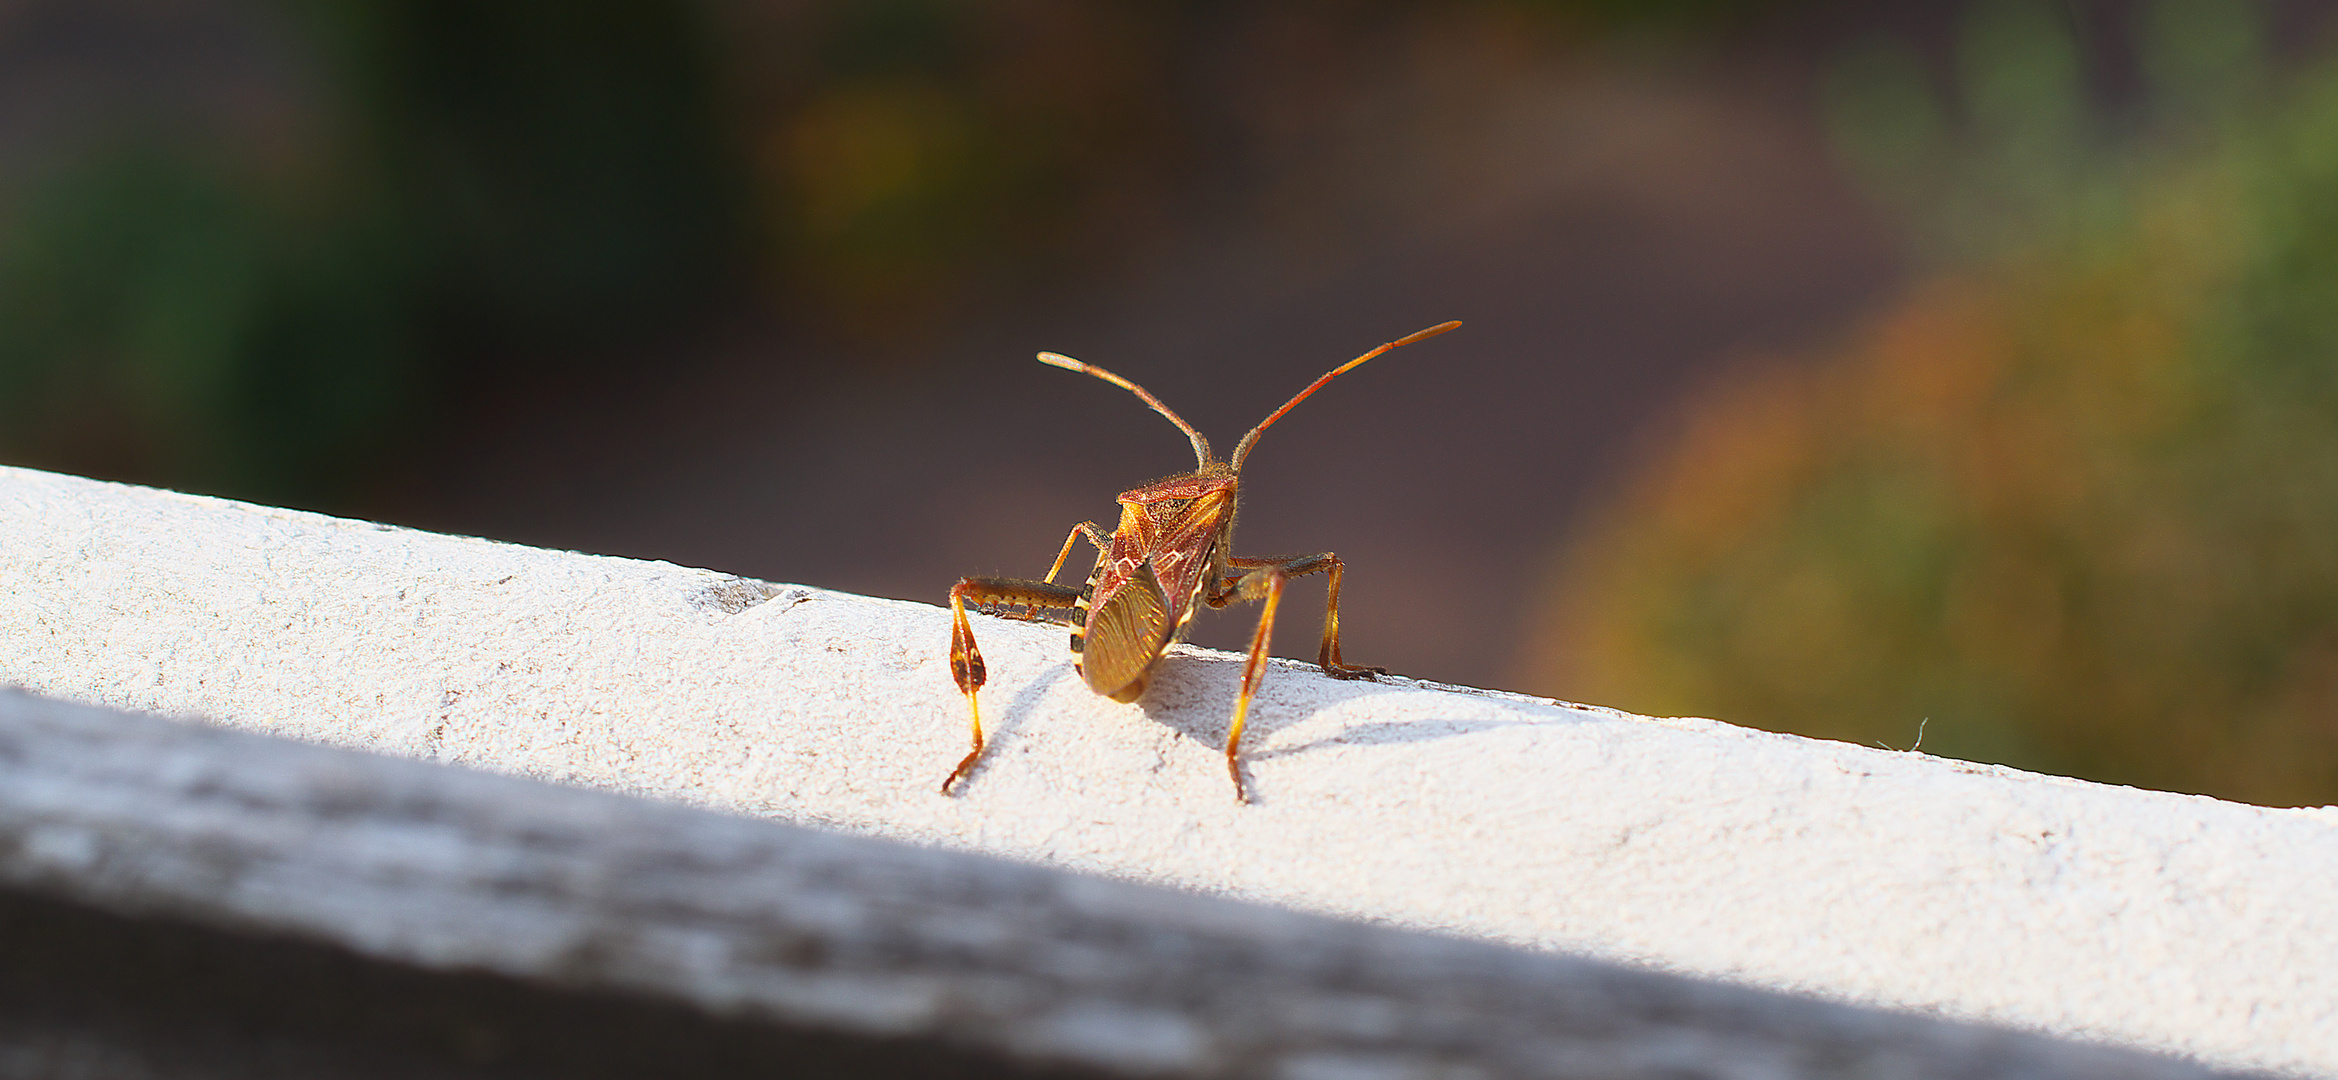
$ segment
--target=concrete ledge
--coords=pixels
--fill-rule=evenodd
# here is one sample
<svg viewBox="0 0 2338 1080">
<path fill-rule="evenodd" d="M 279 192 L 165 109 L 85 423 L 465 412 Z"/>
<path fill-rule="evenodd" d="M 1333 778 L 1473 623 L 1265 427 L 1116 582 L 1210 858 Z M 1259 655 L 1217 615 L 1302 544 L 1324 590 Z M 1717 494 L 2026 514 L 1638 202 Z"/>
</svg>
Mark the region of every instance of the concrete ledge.
<svg viewBox="0 0 2338 1080">
<path fill-rule="evenodd" d="M 1288 663 L 1272 673 L 1253 714 L 1252 807 L 1234 805 L 1215 757 L 1239 664 L 1221 653 L 1181 650 L 1136 706 L 1096 699 L 1071 675 L 1058 630 L 982 620 L 995 747 L 958 799 L 933 790 L 964 748 L 963 714 L 946 672 L 943 611 L 648 563 L 527 549 L 5 468 L 0 472 L 0 680 L 47 695 L 698 805 L 1664 971 L 2306 1075 L 2338 1073 L 2338 812 L 2274 810 L 2049 778 L 1927 757 L 1412 682 L 1338 683 Z"/>
<path fill-rule="evenodd" d="M 9 1059 L 65 1044 L 105 1075 L 186 1075 L 187 1029 L 231 1027 L 289 1076 L 384 1075 L 354 1066 L 369 1042 L 387 1042 L 416 1074 L 447 1059 L 506 1075 L 674 1075 L 731 1071 L 687 1067 L 719 1046 L 730 1068 L 759 1075 L 1149 1075 L 1331 1080 L 1389 1077 L 2205 1077 L 2195 1065 L 1452 940 L 1340 922 L 956 853 L 922 849 L 0 693 L 0 922 L 20 944 L 65 934 L 83 948 L 143 960 L 78 996 L 59 989 L 91 981 L 88 955 L 53 956 L 33 989 L 22 944 L 0 957 L 0 1073 L 55 1076 L 56 1070 L 7 1070 Z M 95 935 L 23 893 L 139 919 Z M 710 1018 L 667 1035 L 624 1031 L 639 1013 L 672 1012 L 675 1002 Z M 228 946 L 182 926 L 163 950 L 116 940 L 154 937 L 157 921 L 258 935 Z M 270 938 L 325 943 L 324 955 L 286 964 Z M 251 1075 L 219 1041 L 209 1074 Z M 192 952 L 207 959 L 194 986 L 176 988 Z M 126 1010 L 112 999 L 159 996 L 184 999 Z M 433 1000 L 454 995 L 460 1015 L 432 1017 Z M 281 992 L 332 1000 L 325 1017 Z M 630 1069 L 610 1068 L 611 1051 L 631 1054 Z M 481 978 L 519 980 L 497 994 Z M 385 962 L 419 974 L 367 972 Z"/>
</svg>

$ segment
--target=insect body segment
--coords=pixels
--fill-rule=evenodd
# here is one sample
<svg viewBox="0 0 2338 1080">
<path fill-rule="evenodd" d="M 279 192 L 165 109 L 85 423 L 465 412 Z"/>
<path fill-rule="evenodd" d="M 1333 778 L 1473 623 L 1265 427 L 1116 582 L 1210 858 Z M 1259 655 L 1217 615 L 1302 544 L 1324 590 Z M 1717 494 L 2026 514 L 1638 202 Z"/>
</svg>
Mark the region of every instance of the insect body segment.
<svg viewBox="0 0 2338 1080">
<path fill-rule="evenodd" d="M 1069 624 L 1075 663 L 1093 691 L 1118 701 L 1133 702 L 1144 692 L 1164 650 L 1184 637 L 1198 604 L 1218 608 L 1249 600 L 1263 603 L 1226 740 L 1225 757 L 1238 801 L 1247 799 L 1237 758 L 1248 709 L 1264 670 L 1274 617 L 1288 579 L 1320 572 L 1328 573 L 1327 602 L 1318 664 L 1328 675 L 1361 679 L 1384 671 L 1342 663 L 1337 610 L 1343 564 L 1331 553 L 1276 558 L 1241 558 L 1229 553 L 1242 463 L 1264 430 L 1336 376 L 1396 347 L 1432 337 L 1461 325 L 1451 321 L 1381 346 L 1321 376 L 1246 434 L 1229 461 L 1216 461 L 1205 438 L 1148 391 L 1109 371 L 1053 353 L 1038 354 L 1045 363 L 1087 373 L 1130 391 L 1188 435 L 1196 456 L 1197 470 L 1120 493 L 1120 522 L 1109 537 L 1090 521 L 1074 526 L 1044 580 L 964 577 L 952 590 L 951 676 L 969 704 L 973 747 L 941 785 L 944 793 L 971 772 L 985 747 L 977 698 L 987 674 L 965 612 L 969 604 L 1009 618 Z M 1097 562 L 1081 590 L 1054 583 L 1073 547 L 1083 536 L 1098 549 Z"/>
</svg>

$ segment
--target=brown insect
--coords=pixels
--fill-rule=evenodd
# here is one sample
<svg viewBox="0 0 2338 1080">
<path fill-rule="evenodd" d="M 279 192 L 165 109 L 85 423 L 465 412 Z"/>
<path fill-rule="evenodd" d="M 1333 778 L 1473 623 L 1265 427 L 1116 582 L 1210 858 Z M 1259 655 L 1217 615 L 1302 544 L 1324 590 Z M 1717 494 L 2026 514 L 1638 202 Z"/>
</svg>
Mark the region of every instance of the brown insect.
<svg viewBox="0 0 2338 1080">
<path fill-rule="evenodd" d="M 1263 431 L 1335 377 L 1385 352 L 1459 327 L 1453 320 L 1382 345 L 1322 375 L 1247 433 L 1228 461 L 1217 461 L 1203 436 L 1149 392 L 1110 371 L 1053 353 L 1037 354 L 1044 363 L 1089 374 L 1130 391 L 1188 435 L 1197 458 L 1197 470 L 1146 484 L 1119 494 L 1120 521 L 1108 537 L 1092 521 L 1075 524 L 1044 580 L 964 577 L 950 590 L 953 630 L 950 658 L 953 678 L 969 704 L 973 747 L 941 785 L 944 793 L 971 771 L 985 748 L 977 697 L 987 673 L 967 618 L 968 604 L 1011 618 L 1068 624 L 1075 666 L 1095 692 L 1125 704 L 1141 696 L 1167 647 L 1185 636 L 1198 602 L 1217 609 L 1239 601 L 1263 601 L 1224 749 L 1237 800 L 1247 801 L 1237 758 L 1247 712 L 1263 671 L 1276 610 L 1287 579 L 1327 571 L 1328 597 L 1318 662 L 1327 675 L 1344 679 L 1367 678 L 1385 669 L 1347 666 L 1340 658 L 1338 604 L 1343 564 L 1333 553 L 1267 558 L 1235 557 L 1230 548 L 1242 464 Z M 1080 590 L 1053 583 L 1077 541 L 1083 536 L 1099 551 L 1097 563 Z"/>
</svg>

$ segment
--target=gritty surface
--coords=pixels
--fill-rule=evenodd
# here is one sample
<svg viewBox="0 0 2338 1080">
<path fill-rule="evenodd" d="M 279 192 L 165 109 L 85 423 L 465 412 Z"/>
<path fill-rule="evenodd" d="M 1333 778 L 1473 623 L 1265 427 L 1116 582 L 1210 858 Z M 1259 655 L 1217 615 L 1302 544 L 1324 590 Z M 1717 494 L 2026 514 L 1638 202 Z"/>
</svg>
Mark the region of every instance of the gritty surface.
<svg viewBox="0 0 2338 1080">
<path fill-rule="evenodd" d="M 2202 1080 L 2231 1075 L 2168 1058 L 1347 921 L 930 847 L 920 847 L 0 691 L 0 977 L 0 1076 L 57 1075 L 60 1060 L 115 1080 L 449 1076 L 886 1078 L 935 1076 L 1256 1080 Z"/>
<path fill-rule="evenodd" d="M 0 681 L 44 694 L 998 855 L 1323 912 L 1776 987 L 2310 1075 L 2338 1073 L 2338 810 L 2276 810 L 2086 783 L 1690 720 L 1662 720 L 1405 681 L 1333 682 L 1294 662 L 1274 668 L 1252 713 L 1247 768 L 1255 803 L 1235 805 L 1218 753 L 1240 661 L 1181 649 L 1133 706 L 1095 698 L 1071 672 L 1062 630 L 981 618 L 976 627 L 992 676 L 983 700 L 994 746 L 956 798 L 935 789 L 965 748 L 965 714 L 946 670 L 946 611 L 676 567 L 523 548 L 0 468 Z M 1314 613 L 1291 603 L 1282 639 L 1309 640 Z"/>
</svg>

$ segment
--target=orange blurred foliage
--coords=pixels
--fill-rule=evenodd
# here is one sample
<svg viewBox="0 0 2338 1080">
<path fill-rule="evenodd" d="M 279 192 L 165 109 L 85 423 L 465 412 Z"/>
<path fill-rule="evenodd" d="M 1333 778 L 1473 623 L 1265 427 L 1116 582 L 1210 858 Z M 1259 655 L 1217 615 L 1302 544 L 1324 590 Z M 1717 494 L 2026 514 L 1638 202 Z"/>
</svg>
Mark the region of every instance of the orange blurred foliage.
<svg viewBox="0 0 2338 1080">
<path fill-rule="evenodd" d="M 1707 715 L 1759 727 L 1908 748 L 1922 731 L 1925 751 L 2090 778 L 2277 804 L 2338 801 L 2338 410 L 2338 367 L 2328 313 L 2338 310 L 2338 217 L 2321 209 L 2338 190 L 2338 79 L 2324 78 L 2279 116 L 2139 185 L 2125 228 L 2081 243 L 2042 243 L 1983 272 L 1943 273 L 1850 342 L 1816 357 L 1772 359 L 1716 384 L 1686 409 L 1674 436 L 1565 549 L 1520 681 L 1528 689 L 1650 713 Z"/>
</svg>

